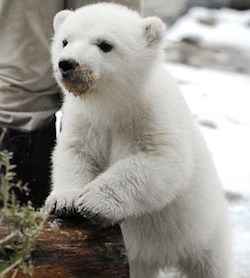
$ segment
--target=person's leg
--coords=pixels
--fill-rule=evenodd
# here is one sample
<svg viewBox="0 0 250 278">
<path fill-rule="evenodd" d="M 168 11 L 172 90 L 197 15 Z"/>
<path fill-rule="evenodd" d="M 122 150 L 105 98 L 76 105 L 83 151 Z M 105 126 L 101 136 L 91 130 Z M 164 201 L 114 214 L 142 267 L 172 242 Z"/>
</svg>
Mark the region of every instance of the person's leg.
<svg viewBox="0 0 250 278">
<path fill-rule="evenodd" d="M 50 59 L 50 43 L 53 32 L 53 20 L 54 16 L 59 10 L 64 9 L 64 1 L 38 0 L 25 0 L 21 1 L 11 0 L 2 0 L 0 3 L 0 32 L 1 36 L 0 53 L 0 126 L 5 126 L 18 129 L 33 130 L 38 129 L 49 124 L 59 106 L 59 98 L 56 93 L 57 89 L 55 82 L 52 78 L 52 73 Z"/>
<path fill-rule="evenodd" d="M 96 3 L 101 2 L 112 2 L 117 3 L 128 6 L 130 8 L 134 9 L 138 11 L 141 11 L 142 0 L 116 0 L 110 1 L 90 0 L 68 0 L 66 1 L 67 5 L 67 8 L 73 9 L 73 10 L 80 7 L 84 5 Z"/>
<path fill-rule="evenodd" d="M 29 183 L 29 187 L 31 191 L 31 199 L 36 206 L 40 206 L 43 202 L 49 190 L 49 169 L 51 148 L 53 147 L 55 136 L 55 112 L 60 108 L 60 99 L 57 87 L 52 77 L 50 58 L 50 43 L 53 32 L 53 19 L 55 14 L 60 10 L 65 8 L 65 1 L 61 0 L 52 1 L 50 0 L 24 0 L 20 1 L 12 0 L 2 0 L 0 3 L 0 32 L 1 36 L 0 55 L 0 130 L 6 130 L 6 135 L 4 139 L 0 144 L 0 150 L 6 149 L 14 153 L 12 163 L 17 165 L 17 178 Z"/>
<path fill-rule="evenodd" d="M 21 132 L 15 129 L 10 129 L 0 128 L 0 133 L 7 131 L 1 143 L 0 141 L 0 151 L 7 150 L 13 154 L 13 158 L 11 160 L 11 164 L 16 165 L 14 172 L 16 173 L 15 182 L 21 180 L 23 185 L 27 182 L 29 191 L 29 195 L 27 197 L 26 192 L 15 191 L 20 202 L 25 203 L 29 200 L 31 201 L 34 207 L 41 207 L 43 204 L 50 191 L 50 161 L 51 151 L 54 146 L 55 138 L 56 134 L 54 124 L 52 124 L 40 131 L 25 132 Z"/>
</svg>

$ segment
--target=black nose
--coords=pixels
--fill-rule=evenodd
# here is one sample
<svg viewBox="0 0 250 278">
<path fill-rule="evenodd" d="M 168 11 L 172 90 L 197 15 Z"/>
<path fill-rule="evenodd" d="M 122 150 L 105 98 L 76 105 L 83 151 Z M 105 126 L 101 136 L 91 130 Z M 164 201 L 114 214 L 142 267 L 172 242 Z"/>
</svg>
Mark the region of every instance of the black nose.
<svg viewBox="0 0 250 278">
<path fill-rule="evenodd" d="M 72 71 L 76 69 L 76 68 L 79 64 L 75 60 L 71 59 L 66 59 L 68 60 L 61 60 L 58 65 L 59 65 L 59 67 L 63 75 L 63 77 L 67 77 Z"/>
</svg>

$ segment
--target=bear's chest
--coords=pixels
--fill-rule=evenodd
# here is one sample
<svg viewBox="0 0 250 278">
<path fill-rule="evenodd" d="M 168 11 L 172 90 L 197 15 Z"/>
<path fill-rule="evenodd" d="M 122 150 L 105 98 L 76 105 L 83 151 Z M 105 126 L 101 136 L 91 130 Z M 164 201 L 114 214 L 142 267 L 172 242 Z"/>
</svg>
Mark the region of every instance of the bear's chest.
<svg viewBox="0 0 250 278">
<path fill-rule="evenodd" d="M 105 128 L 101 128 L 89 130 L 88 134 L 89 134 L 87 142 L 84 143 L 84 147 L 91 151 L 95 159 L 101 167 L 102 169 L 106 169 L 117 161 L 128 157 L 135 154 L 139 151 L 139 144 L 136 136 L 131 130 L 125 129 L 117 130 Z"/>
<path fill-rule="evenodd" d="M 87 147 L 91 152 L 96 160 L 103 170 L 109 167 L 119 160 L 124 159 L 137 154 L 139 152 L 151 152 L 155 150 L 156 143 L 154 134 L 155 132 L 148 123 L 139 119 L 133 119 L 129 121 L 118 121 L 111 123 L 100 121 L 96 122 L 91 122 L 87 132 L 85 132 L 85 139 L 87 139 Z M 86 148 L 86 142 L 85 145 Z"/>
<path fill-rule="evenodd" d="M 112 137 L 112 142 L 110 148 L 110 153 L 109 164 L 111 165 L 117 161 L 121 159 L 123 159 L 137 152 L 137 145 L 135 140 L 133 140 L 133 137 L 128 135 L 129 134 L 113 134 Z"/>
</svg>

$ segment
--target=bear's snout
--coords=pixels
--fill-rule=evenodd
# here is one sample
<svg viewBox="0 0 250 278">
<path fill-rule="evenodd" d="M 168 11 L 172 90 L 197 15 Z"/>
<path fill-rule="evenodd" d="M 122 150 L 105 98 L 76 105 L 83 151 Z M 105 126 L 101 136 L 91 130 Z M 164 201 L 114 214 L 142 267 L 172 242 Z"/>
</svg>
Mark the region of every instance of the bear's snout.
<svg viewBox="0 0 250 278">
<path fill-rule="evenodd" d="M 65 78 L 69 78 L 73 72 L 79 65 L 79 63 L 73 59 L 66 59 L 68 60 L 63 60 L 59 61 L 59 64 L 58 65 L 60 70 L 62 74 L 62 77 Z"/>
<path fill-rule="evenodd" d="M 85 65 L 80 64 L 79 62 L 71 58 L 65 59 L 66 58 L 62 59 L 58 62 L 58 67 L 61 73 L 61 74 L 60 78 L 63 85 L 68 91 L 76 96 L 85 95 L 90 89 L 93 85 L 95 82 L 95 77 L 93 72 Z"/>
</svg>

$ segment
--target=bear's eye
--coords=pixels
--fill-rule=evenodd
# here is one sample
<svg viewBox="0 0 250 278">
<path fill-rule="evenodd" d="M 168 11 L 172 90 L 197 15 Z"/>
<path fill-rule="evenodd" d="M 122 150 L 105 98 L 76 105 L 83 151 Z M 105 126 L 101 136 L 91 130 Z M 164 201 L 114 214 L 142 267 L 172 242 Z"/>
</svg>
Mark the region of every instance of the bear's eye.
<svg viewBox="0 0 250 278">
<path fill-rule="evenodd" d="M 62 43 L 64 49 L 65 46 L 67 46 L 68 42 L 65 38 Z"/>
<path fill-rule="evenodd" d="M 113 45 L 105 41 L 102 41 L 96 45 L 105 53 L 106 53 L 110 52 L 113 48 Z"/>
</svg>

